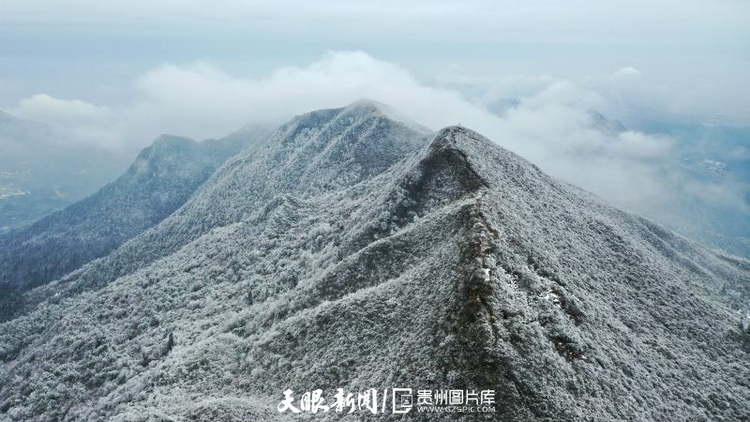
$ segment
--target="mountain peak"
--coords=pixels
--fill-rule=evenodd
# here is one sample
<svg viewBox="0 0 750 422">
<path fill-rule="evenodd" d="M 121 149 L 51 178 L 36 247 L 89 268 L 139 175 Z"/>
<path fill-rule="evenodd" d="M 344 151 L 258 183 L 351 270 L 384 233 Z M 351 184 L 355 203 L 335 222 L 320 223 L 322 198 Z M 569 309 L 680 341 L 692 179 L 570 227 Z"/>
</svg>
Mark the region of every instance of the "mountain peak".
<svg viewBox="0 0 750 422">
<path fill-rule="evenodd" d="M 627 128 L 618 120 L 611 120 L 606 118 L 602 113 L 595 109 L 590 109 L 588 112 L 592 122 L 593 127 L 607 134 L 612 136 L 616 136 L 623 132 L 627 132 Z"/>
<path fill-rule="evenodd" d="M 396 119 L 400 121 L 403 117 L 400 112 L 385 104 L 369 98 L 361 98 L 340 109 L 343 113 L 366 114 L 376 114 Z"/>
<path fill-rule="evenodd" d="M 153 144 L 160 143 L 186 143 L 184 142 L 191 143 L 195 143 L 196 141 L 190 138 L 175 135 L 165 134 L 161 134 L 154 140 Z"/>
<path fill-rule="evenodd" d="M 493 143 L 483 136 L 476 132 L 460 125 L 450 125 L 438 131 L 435 136 L 432 143 L 433 148 L 446 147 L 456 147 L 472 142 L 484 142 Z"/>
<path fill-rule="evenodd" d="M 154 152 L 158 151 L 162 152 L 171 151 L 175 149 L 182 149 L 196 147 L 199 143 L 191 138 L 166 134 L 162 134 L 153 141 L 151 148 Z"/>
<path fill-rule="evenodd" d="M 339 110 L 342 115 L 347 114 L 358 115 L 362 116 L 366 115 L 377 116 L 392 120 L 397 121 L 409 127 L 413 130 L 420 132 L 431 132 L 431 130 L 415 122 L 398 110 L 388 105 L 369 98 L 362 98 Z"/>
<path fill-rule="evenodd" d="M 476 175 L 486 183 L 491 183 L 494 179 L 497 186 L 498 180 L 512 178 L 519 183 L 537 184 L 542 178 L 547 182 L 553 182 L 552 178 L 541 172 L 539 168 L 522 157 L 506 149 L 477 132 L 473 130 L 460 125 L 446 127 L 437 132 L 430 145 L 431 151 L 448 150 L 454 150 L 463 156 L 468 165 Z"/>
<path fill-rule="evenodd" d="M 361 98 L 344 107 L 344 109 L 349 110 L 357 110 L 357 109 L 374 111 L 379 110 L 386 108 L 391 108 L 386 105 L 375 100 L 368 98 Z"/>
</svg>

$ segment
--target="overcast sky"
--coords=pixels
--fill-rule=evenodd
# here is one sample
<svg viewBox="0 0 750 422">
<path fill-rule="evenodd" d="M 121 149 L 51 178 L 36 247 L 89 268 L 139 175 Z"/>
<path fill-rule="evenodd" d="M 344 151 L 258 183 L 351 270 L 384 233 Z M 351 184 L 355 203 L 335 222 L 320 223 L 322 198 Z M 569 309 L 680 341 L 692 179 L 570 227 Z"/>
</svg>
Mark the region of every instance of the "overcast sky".
<svg viewBox="0 0 750 422">
<path fill-rule="evenodd" d="M 531 1 L 314 1 L 171 0 L 167 1 L 99 0 L 3 0 L 0 4 L 0 107 L 7 109 L 38 93 L 62 99 L 77 99 L 101 106 L 114 107 L 140 100 L 135 81 L 162 65 L 191 66 L 198 62 L 208 63 L 235 78 L 263 79 L 282 66 L 306 67 L 331 51 L 362 51 L 403 68 L 423 84 L 433 86 L 480 85 L 506 84 L 509 78 L 550 76 L 585 85 L 597 82 L 623 68 L 635 68 L 650 86 L 635 105 L 670 113 L 723 117 L 729 120 L 748 120 L 750 79 L 750 2 L 746 0 L 721 0 Z"/>
<path fill-rule="evenodd" d="M 161 132 L 201 139 L 226 135 L 246 124 L 279 120 L 317 108 L 342 106 L 365 96 L 393 106 L 412 119 L 433 129 L 461 122 L 522 155 L 554 175 L 589 189 L 623 206 L 639 209 L 666 207 L 673 192 L 658 164 L 674 147 L 676 140 L 636 130 L 640 118 L 750 126 L 750 0 L 506 1 L 248 1 L 2 0 L 0 4 L 0 108 L 20 117 L 48 122 L 66 129 L 75 141 L 115 147 L 143 147 Z M 633 130 L 622 134 L 606 133 L 595 126 L 588 111 L 596 108 L 610 119 L 620 119 Z M 726 202 L 737 201 L 736 193 L 728 192 Z"/>
</svg>

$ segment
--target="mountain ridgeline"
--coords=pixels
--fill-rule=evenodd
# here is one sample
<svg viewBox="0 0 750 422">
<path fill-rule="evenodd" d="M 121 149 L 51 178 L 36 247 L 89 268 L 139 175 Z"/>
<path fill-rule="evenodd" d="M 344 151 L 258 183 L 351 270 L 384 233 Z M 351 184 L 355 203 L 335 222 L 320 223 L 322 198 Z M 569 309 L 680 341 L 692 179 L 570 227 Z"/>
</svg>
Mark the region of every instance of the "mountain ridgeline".
<svg viewBox="0 0 750 422">
<path fill-rule="evenodd" d="M 207 140 L 199 143 L 190 139 L 163 135 L 138 155 L 134 163 L 115 181 L 106 185 L 96 193 L 62 210 L 55 212 L 24 228 L 0 235 L 0 300 L 3 310 L 0 314 L 0 320 L 13 316 L 19 298 L 18 293 L 57 279 L 91 261 L 108 254 L 129 239 L 159 222 L 179 208 L 210 175 L 226 160 L 245 148 L 252 148 L 264 134 L 263 129 L 241 131 L 220 140 Z"/>
<path fill-rule="evenodd" d="M 354 104 L 342 110 L 322 110 L 298 117 L 281 127 L 264 142 L 231 158 L 194 197 L 158 226 L 125 244 L 105 260 L 92 263 L 98 270 L 72 274 L 61 281 L 69 289 L 77 291 L 104 284 L 172 253 L 215 228 L 232 224 L 264 210 L 266 205 L 274 203 L 287 194 L 298 198 L 313 197 L 335 191 L 368 179 L 390 167 L 428 139 L 429 130 L 386 117 L 380 109 L 368 102 Z M 60 293 L 57 285 L 35 293 L 41 295 L 56 295 Z"/>
<path fill-rule="evenodd" d="M 547 176 L 531 164 L 467 128 L 450 127 L 434 133 L 406 122 L 380 103 L 362 101 L 342 109 L 316 111 L 293 119 L 256 148 L 229 159 L 177 211 L 107 255 L 60 279 L 23 294 L 27 313 L 0 325 L 0 414 L 9 420 L 293 420 L 300 415 L 276 412 L 287 388 L 298 394 L 320 388 L 331 398 L 338 387 L 351 392 L 386 388 L 496 390 L 496 413 L 409 413 L 407 420 L 744 420 L 750 418 L 750 331 L 738 311 L 748 309 L 750 262 L 709 250 L 636 215 L 620 211 L 588 193 Z M 314 415 L 316 420 L 348 420 L 349 414 L 332 412 Z M 401 414 L 356 415 L 375 420 L 404 420 Z"/>
</svg>

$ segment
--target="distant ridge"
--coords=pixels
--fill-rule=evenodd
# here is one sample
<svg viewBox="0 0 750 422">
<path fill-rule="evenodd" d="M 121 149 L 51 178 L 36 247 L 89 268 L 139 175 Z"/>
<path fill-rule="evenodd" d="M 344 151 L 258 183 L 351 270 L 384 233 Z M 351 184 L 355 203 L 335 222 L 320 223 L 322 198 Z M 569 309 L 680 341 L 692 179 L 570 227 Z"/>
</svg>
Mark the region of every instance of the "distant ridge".
<svg viewBox="0 0 750 422">
<path fill-rule="evenodd" d="M 260 130 L 255 132 L 239 133 L 220 140 L 208 140 L 199 143 L 187 138 L 162 135 L 140 153 L 133 164 L 115 181 L 105 186 L 96 193 L 25 228 L 0 235 L 0 300 L 3 310 L 0 314 L 0 320 L 13 316 L 19 292 L 53 281 L 95 259 L 106 255 L 126 241 L 162 220 L 182 205 L 203 182 L 229 157 L 258 142 L 265 132 Z"/>
</svg>

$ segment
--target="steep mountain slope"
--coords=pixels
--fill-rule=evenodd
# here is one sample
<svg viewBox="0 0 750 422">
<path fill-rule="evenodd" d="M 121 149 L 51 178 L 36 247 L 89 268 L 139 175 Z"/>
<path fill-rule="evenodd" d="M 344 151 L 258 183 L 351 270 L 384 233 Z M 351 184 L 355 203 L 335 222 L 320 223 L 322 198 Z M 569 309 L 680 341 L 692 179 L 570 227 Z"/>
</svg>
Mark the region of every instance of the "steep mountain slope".
<svg viewBox="0 0 750 422">
<path fill-rule="evenodd" d="M 283 193 L 303 198 L 316 196 L 350 186 L 384 171 L 428 139 L 429 130 L 421 127 L 389 118 L 393 112 L 383 105 L 363 100 L 342 109 L 321 110 L 297 117 L 281 127 L 263 143 L 230 159 L 193 198 L 158 226 L 124 245 L 105 260 L 93 263 L 96 268 L 73 274 L 61 281 L 65 291 L 61 292 L 60 284 L 39 291 L 35 294 L 43 298 L 63 294 L 67 291 L 77 292 L 104 284 L 171 253 L 214 228 L 237 222 L 260 209 Z M 32 303 L 41 299 L 32 296 Z"/>
<path fill-rule="evenodd" d="M 221 140 L 209 140 L 199 143 L 189 139 L 163 135 L 140 153 L 133 164 L 115 181 L 105 186 L 95 194 L 68 207 L 52 214 L 23 229 L 19 229 L 0 236 L 0 284 L 5 292 L 0 295 L 5 316 L 11 312 L 8 302 L 10 292 L 35 287 L 56 279 L 92 260 L 106 255 L 129 239 L 157 223 L 181 206 L 218 166 L 246 147 L 255 147 L 265 132 L 258 129 L 250 132 L 239 132 Z"/>
<path fill-rule="evenodd" d="M 38 299 L 57 291 L 29 314 L 0 325 L 0 410 L 9 420 L 99 420 L 293 420 L 299 416 L 274 410 L 288 388 L 298 394 L 320 388 L 330 400 L 338 387 L 350 392 L 387 388 L 496 390 L 495 414 L 424 414 L 411 410 L 408 420 L 627 420 L 744 419 L 750 417 L 750 338 L 732 307 L 747 307 L 749 262 L 716 254 L 636 216 L 619 211 L 588 194 L 544 175 L 534 166 L 467 129 L 451 126 L 424 143 L 424 133 L 392 119 L 378 104 L 359 103 L 344 109 L 319 111 L 287 123 L 256 152 L 231 160 L 177 213 L 108 256 L 58 282 L 33 291 Z M 315 414 L 314 420 L 348 419 L 346 413 Z M 376 419 L 403 420 L 400 415 L 385 414 Z"/>
</svg>

